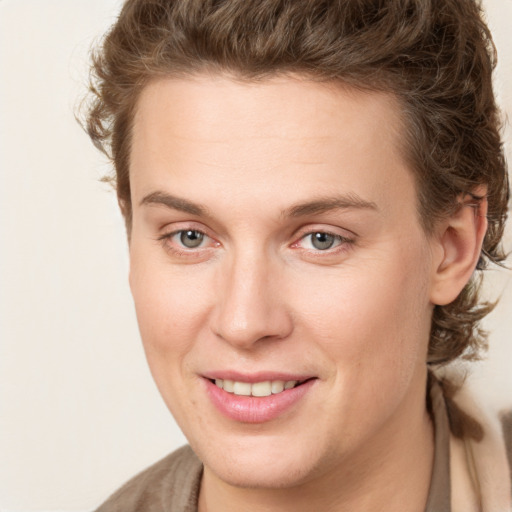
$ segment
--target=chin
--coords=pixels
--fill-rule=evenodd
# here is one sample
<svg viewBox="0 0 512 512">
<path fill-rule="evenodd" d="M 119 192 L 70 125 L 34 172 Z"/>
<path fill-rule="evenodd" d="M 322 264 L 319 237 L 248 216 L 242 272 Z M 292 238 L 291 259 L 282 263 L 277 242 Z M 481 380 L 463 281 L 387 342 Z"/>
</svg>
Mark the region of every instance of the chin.
<svg viewBox="0 0 512 512">
<path fill-rule="evenodd" d="M 257 436 L 243 440 L 231 441 L 228 447 L 219 443 L 214 451 L 193 447 L 199 457 L 208 469 L 215 474 L 217 478 L 232 486 L 244 488 L 262 488 L 271 489 L 288 488 L 300 485 L 313 478 L 319 471 L 319 457 L 315 455 L 311 449 L 307 449 L 305 443 L 296 443 L 286 439 L 263 439 Z"/>
<path fill-rule="evenodd" d="M 273 466 L 275 461 L 270 461 L 259 464 L 251 461 L 246 464 L 244 463 L 223 464 L 218 467 L 210 467 L 210 469 L 219 478 L 229 485 L 241 488 L 264 489 L 279 489 L 295 487 L 304 483 L 313 478 L 311 468 L 297 466 L 297 464 L 284 462 L 277 467 Z"/>
</svg>

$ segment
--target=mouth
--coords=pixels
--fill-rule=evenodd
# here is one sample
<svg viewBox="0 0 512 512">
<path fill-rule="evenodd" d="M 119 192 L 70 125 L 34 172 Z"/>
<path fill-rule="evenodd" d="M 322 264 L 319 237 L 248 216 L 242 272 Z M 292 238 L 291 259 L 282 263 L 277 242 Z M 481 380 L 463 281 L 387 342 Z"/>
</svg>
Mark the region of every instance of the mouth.
<svg viewBox="0 0 512 512">
<path fill-rule="evenodd" d="M 269 374 L 257 376 L 244 376 L 242 381 L 235 372 L 228 375 L 210 375 L 204 378 L 207 394 L 215 407 L 225 416 L 237 422 L 246 423 L 264 423 L 276 419 L 288 411 L 294 411 L 311 392 L 318 380 L 318 377 L 301 377 L 297 375 L 291 375 Z"/>
<path fill-rule="evenodd" d="M 293 389 L 307 382 L 312 379 L 298 380 L 269 380 L 251 383 L 226 379 L 209 379 L 214 385 L 228 393 L 240 396 L 265 397 L 273 395 L 277 395 L 285 391 Z"/>
<path fill-rule="evenodd" d="M 202 376 L 206 392 L 212 403 L 221 414 L 232 420 L 243 423 L 264 423 L 278 418 L 285 414 L 293 414 L 305 400 L 307 396 L 312 396 L 312 390 L 316 389 L 320 378 L 316 375 L 298 373 L 264 370 L 257 372 L 242 372 L 226 369 L 224 370 L 213 370 Z"/>
</svg>

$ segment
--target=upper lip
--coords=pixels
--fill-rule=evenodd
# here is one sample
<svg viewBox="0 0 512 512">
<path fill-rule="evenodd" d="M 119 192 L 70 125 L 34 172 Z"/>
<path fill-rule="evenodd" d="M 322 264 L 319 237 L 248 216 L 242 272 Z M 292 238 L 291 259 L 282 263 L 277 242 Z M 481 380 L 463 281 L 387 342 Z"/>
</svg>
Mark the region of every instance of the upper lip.
<svg viewBox="0 0 512 512">
<path fill-rule="evenodd" d="M 220 379 L 225 380 L 230 380 L 240 382 L 252 383 L 268 381 L 297 381 L 302 382 L 315 377 L 315 376 L 302 373 L 276 372 L 274 371 L 262 371 L 251 373 L 243 373 L 238 371 L 228 370 L 219 370 L 205 373 L 202 377 L 212 380 Z"/>
</svg>

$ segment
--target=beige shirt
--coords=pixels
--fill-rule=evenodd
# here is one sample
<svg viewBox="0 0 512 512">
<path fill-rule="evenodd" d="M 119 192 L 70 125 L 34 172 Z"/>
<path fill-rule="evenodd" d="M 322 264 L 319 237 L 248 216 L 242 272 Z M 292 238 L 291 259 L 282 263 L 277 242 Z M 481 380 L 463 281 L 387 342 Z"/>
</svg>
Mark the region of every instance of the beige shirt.
<svg viewBox="0 0 512 512">
<path fill-rule="evenodd" d="M 197 512 L 197 505 L 202 472 L 202 464 L 189 446 L 184 446 L 136 476 L 109 498 L 96 512 Z M 430 489 L 425 512 L 451 512 L 450 457 L 450 430 L 445 401 L 439 386 L 433 385 L 430 396 L 435 435 L 434 461 Z M 508 452 L 509 465 L 512 469 L 512 411 L 503 417 L 504 435 Z"/>
</svg>

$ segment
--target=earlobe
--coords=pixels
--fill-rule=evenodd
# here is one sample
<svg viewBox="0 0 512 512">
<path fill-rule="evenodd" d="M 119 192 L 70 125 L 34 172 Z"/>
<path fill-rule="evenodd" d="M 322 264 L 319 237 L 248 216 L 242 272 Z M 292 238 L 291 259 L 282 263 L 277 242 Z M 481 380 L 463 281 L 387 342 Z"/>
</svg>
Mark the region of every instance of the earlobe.
<svg viewBox="0 0 512 512">
<path fill-rule="evenodd" d="M 438 249 L 434 253 L 433 269 L 434 273 L 431 290 L 431 302 L 435 305 L 445 305 L 454 301 L 467 283 L 476 268 L 487 228 L 487 201 L 483 187 L 479 187 L 474 194 L 468 195 L 461 200 L 460 207 L 451 216 L 440 223 L 435 243 Z"/>
</svg>

